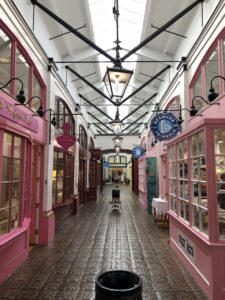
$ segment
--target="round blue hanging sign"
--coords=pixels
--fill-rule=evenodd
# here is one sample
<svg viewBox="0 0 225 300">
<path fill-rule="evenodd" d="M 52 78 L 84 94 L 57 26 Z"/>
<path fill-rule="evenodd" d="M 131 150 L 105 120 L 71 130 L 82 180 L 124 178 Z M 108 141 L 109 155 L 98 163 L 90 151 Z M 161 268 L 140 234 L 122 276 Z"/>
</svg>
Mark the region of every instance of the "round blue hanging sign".
<svg viewBox="0 0 225 300">
<path fill-rule="evenodd" d="M 158 113 L 152 120 L 150 126 L 150 128 L 152 132 L 155 137 L 156 138 L 160 140 L 168 140 L 174 138 L 180 130 L 180 126 L 176 117 L 171 113 Z"/>
<path fill-rule="evenodd" d="M 145 152 L 145 149 L 141 146 L 137 146 L 133 148 L 132 151 L 133 156 L 137 159 L 143 156 Z"/>
</svg>

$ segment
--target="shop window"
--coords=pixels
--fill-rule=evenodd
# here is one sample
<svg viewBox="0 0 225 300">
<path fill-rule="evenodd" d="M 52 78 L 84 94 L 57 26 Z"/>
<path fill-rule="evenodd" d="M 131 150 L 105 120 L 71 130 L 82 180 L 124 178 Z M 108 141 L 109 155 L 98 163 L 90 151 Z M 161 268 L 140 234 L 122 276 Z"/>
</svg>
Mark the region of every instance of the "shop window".
<svg viewBox="0 0 225 300">
<path fill-rule="evenodd" d="M 217 129 L 214 131 L 215 153 L 215 162 L 216 182 L 217 202 L 217 213 L 219 229 L 219 238 L 225 240 L 225 129 Z"/>
<path fill-rule="evenodd" d="M 126 164 L 127 162 L 127 157 L 125 156 L 120 155 L 116 155 L 114 156 L 109 156 L 108 161 L 109 159 L 109 163 L 114 164 Z"/>
<path fill-rule="evenodd" d="M 41 98 L 41 100 L 43 96 L 42 93 L 42 88 L 40 83 L 38 79 L 35 75 L 33 75 L 32 86 L 32 96 L 37 96 Z M 30 106 L 32 110 L 37 111 L 39 108 L 40 104 L 40 100 L 37 98 L 33 98 L 30 104 Z"/>
<path fill-rule="evenodd" d="M 71 201 L 71 196 L 73 193 L 73 158 L 71 154 L 70 154 L 55 150 L 54 153 L 53 175 L 52 177 L 53 181 L 52 194 L 52 205 L 55 206 L 62 204 L 64 204 Z"/>
<path fill-rule="evenodd" d="M 176 195 L 176 163 L 175 146 L 173 146 L 169 148 L 169 157 L 168 161 L 169 171 L 169 197 L 170 209 L 174 212 L 178 211 L 177 210 Z"/>
<path fill-rule="evenodd" d="M 225 35 L 222 39 L 222 59 L 223 73 L 224 78 L 225 76 Z M 223 81 L 223 86 L 225 92 L 225 81 Z"/>
<path fill-rule="evenodd" d="M 193 96 L 193 97 L 197 96 L 202 95 L 202 77 L 201 72 L 197 77 L 197 78 L 193 86 L 193 92 L 192 90 Z M 195 98 L 195 102 L 194 103 L 195 107 L 199 112 L 202 108 L 204 103 L 203 102 L 200 98 Z"/>
<path fill-rule="evenodd" d="M 225 76 L 225 65 L 224 61 L 225 53 L 225 38 L 224 33 L 221 33 L 219 37 L 215 41 L 212 46 L 209 52 L 204 56 L 192 81 L 190 85 L 191 92 L 190 107 L 191 105 L 191 101 L 192 97 L 197 96 L 201 96 L 207 100 L 210 88 L 210 84 L 213 77 L 218 76 Z M 213 81 L 213 87 L 217 93 L 224 93 L 225 89 L 225 85 L 224 81 L 220 78 L 215 78 Z M 196 98 L 194 104 L 196 109 L 199 111 L 207 105 L 207 104 L 200 99 Z M 223 68 L 218 67 L 221 65 Z"/>
<path fill-rule="evenodd" d="M 178 159 L 177 163 L 178 167 L 178 194 L 179 206 L 178 215 L 185 220 L 189 222 L 189 207 L 188 180 L 188 143 L 186 139 L 178 144 Z"/>
<path fill-rule="evenodd" d="M 94 148 L 94 142 L 91 136 L 90 138 L 90 145 L 89 150 L 93 150 Z"/>
<path fill-rule="evenodd" d="M 81 124 L 79 127 L 79 143 L 81 147 L 87 149 L 87 135 L 85 130 L 83 126 Z"/>
<path fill-rule="evenodd" d="M 12 63 L 11 59 L 12 53 L 11 55 L 12 47 L 12 43 L 10 39 L 6 34 L 5 32 L 0 29 L 0 85 L 2 86 L 8 82 L 10 80 L 11 76 L 11 71 Z M 10 92 L 11 91 L 10 84 L 6 87 L 6 91 Z"/>
<path fill-rule="evenodd" d="M 218 53 L 218 47 L 213 50 L 205 63 L 205 93 L 204 98 L 207 99 L 209 92 L 210 88 L 210 84 L 211 80 L 214 76 L 219 74 Z M 219 82 L 218 78 L 217 78 L 213 80 L 213 86 L 216 91 L 219 91 Z"/>
<path fill-rule="evenodd" d="M 180 114 L 179 109 L 180 111 L 180 97 L 176 97 L 172 99 L 171 100 L 167 106 L 165 110 L 165 111 L 169 110 L 168 111 L 172 110 L 171 113 L 175 115 L 178 118 Z"/>
<path fill-rule="evenodd" d="M 16 52 L 16 77 L 21 79 L 23 83 L 23 86 L 24 92 L 28 100 L 30 98 L 29 87 L 29 75 L 30 67 L 26 59 L 20 51 L 20 50 L 17 49 Z M 15 80 L 16 90 L 16 95 L 17 93 L 18 95 L 21 88 L 21 83 Z"/>
<path fill-rule="evenodd" d="M 15 228 L 19 226 L 20 203 L 21 195 L 22 172 L 23 164 L 23 140 L 19 137 L 5 132 L 3 136 L 3 149 L 2 162 L 1 185 L 0 212 L 0 235 L 4 234 Z"/>
<path fill-rule="evenodd" d="M 57 125 L 56 126 L 57 129 L 62 130 L 64 124 L 66 123 L 70 125 L 70 135 L 74 135 L 75 133 L 75 122 L 71 111 L 65 102 L 65 101 L 59 98 L 56 98 L 55 104 L 55 108 L 56 118 Z"/>
<path fill-rule="evenodd" d="M 23 83 L 23 87 L 26 99 L 28 100 L 32 96 L 39 96 L 42 100 L 43 109 L 45 109 L 45 99 L 43 99 L 43 95 L 44 85 L 43 81 L 37 76 L 38 72 L 36 68 L 33 64 L 25 50 L 22 46 L 16 39 L 16 38 L 9 30 L 3 29 L 1 27 L 4 27 L 0 21 L 0 85 L 1 86 L 5 85 L 10 79 L 16 77 L 20 79 Z M 13 90 L 13 96 L 17 95 L 21 88 L 21 83 L 17 80 L 13 80 L 4 90 L 11 94 Z M 30 108 L 36 111 L 39 107 L 40 101 L 37 99 L 33 99 L 29 105 Z M 15 52 L 11 51 L 15 48 Z M 15 62 L 15 65 L 12 64 Z M 13 55 L 15 54 L 15 58 Z"/>
<path fill-rule="evenodd" d="M 206 169 L 205 146 L 205 134 L 202 130 L 201 132 L 194 135 L 190 138 L 190 151 L 191 173 L 191 182 L 192 216 L 192 225 L 198 228 L 198 229 L 206 234 L 208 233 L 208 203 L 207 194 L 206 173 Z"/>
<path fill-rule="evenodd" d="M 189 138 L 187 138 L 174 145 L 168 146 L 169 156 L 169 188 L 170 210 L 176 214 L 186 222 L 190 222 L 189 214 L 192 214 L 192 223 L 191 225 L 203 233 L 208 235 L 208 206 L 207 191 L 206 176 L 207 168 L 206 170 L 205 137 L 205 132 L 202 131 L 193 135 Z"/>
</svg>

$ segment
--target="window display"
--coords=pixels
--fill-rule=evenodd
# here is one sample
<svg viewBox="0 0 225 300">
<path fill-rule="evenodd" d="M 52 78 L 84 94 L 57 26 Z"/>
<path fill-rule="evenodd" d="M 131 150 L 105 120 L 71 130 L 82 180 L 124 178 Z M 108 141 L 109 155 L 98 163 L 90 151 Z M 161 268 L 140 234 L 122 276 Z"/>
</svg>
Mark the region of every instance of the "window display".
<svg viewBox="0 0 225 300">
<path fill-rule="evenodd" d="M 208 208 L 207 210 L 208 204 L 207 196 L 206 175 L 206 166 L 205 149 L 205 145 L 204 130 L 190 137 L 190 144 L 191 176 L 191 192 L 192 198 L 191 196 L 192 208 L 192 225 L 199 229 L 201 231 L 207 234 L 208 230 Z"/>
<path fill-rule="evenodd" d="M 208 212 L 207 197 L 206 174 L 205 142 L 204 131 L 195 134 L 190 137 L 183 140 L 176 144 L 169 147 L 169 189 L 170 209 L 186 222 L 190 223 L 190 208 L 192 211 L 192 225 L 202 232 L 207 234 L 208 230 Z"/>
<path fill-rule="evenodd" d="M 188 145 L 187 140 L 181 141 L 183 142 L 178 143 L 178 164 L 179 168 L 178 177 L 178 202 L 179 200 L 178 209 L 178 215 L 186 221 L 188 222 L 189 220 L 189 209 L 188 196 L 189 198 L 188 191 Z"/>
<path fill-rule="evenodd" d="M 1 186 L 0 211 L 0 235 L 4 234 L 15 228 L 19 226 L 20 203 L 21 193 L 22 169 L 23 163 L 22 148 L 23 146 L 22 139 L 19 137 L 5 132 L 3 138 L 3 152 L 2 163 Z"/>
<path fill-rule="evenodd" d="M 73 158 L 71 154 L 65 153 L 55 150 L 54 153 L 54 157 L 53 174 L 52 178 L 53 182 L 52 192 L 53 206 L 56 206 L 61 204 L 66 203 L 71 201 L 71 196 L 73 193 Z"/>
<path fill-rule="evenodd" d="M 176 201 L 176 163 L 175 146 L 171 146 L 169 149 L 169 157 L 168 161 L 169 165 L 169 197 L 170 209 L 175 212 L 176 212 L 177 208 Z"/>
<path fill-rule="evenodd" d="M 225 240 L 225 129 L 217 129 L 214 131 L 215 149 L 215 163 L 216 181 L 217 203 L 217 214 L 219 229 L 219 238 Z"/>
</svg>

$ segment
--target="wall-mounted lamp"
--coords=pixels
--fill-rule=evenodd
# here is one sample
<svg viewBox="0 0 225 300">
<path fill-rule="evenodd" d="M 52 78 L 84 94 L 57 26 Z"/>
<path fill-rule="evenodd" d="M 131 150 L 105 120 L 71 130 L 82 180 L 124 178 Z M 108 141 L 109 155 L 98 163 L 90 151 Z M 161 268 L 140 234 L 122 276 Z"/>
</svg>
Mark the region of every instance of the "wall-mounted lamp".
<svg viewBox="0 0 225 300">
<path fill-rule="evenodd" d="M 44 116 L 44 114 L 46 114 L 49 110 L 50 112 L 50 119 L 51 119 L 50 123 L 55 127 L 57 125 L 56 118 L 55 119 L 56 114 L 53 109 L 48 109 L 44 111 L 42 116 Z"/>
<path fill-rule="evenodd" d="M 155 143 L 156 145 L 159 140 L 158 139 L 154 139 L 153 141 L 152 139 L 151 146 L 152 147 L 154 147 Z"/>
<path fill-rule="evenodd" d="M 115 146 L 121 146 L 123 139 L 123 138 L 119 136 L 115 136 L 112 140 Z"/>
<path fill-rule="evenodd" d="M 81 108 L 79 104 L 77 103 L 76 102 L 75 109 L 75 113 L 78 115 L 82 115 L 81 110 Z"/>
<path fill-rule="evenodd" d="M 35 112 L 41 117 L 43 117 L 44 113 L 42 105 L 42 101 L 40 97 L 36 96 L 31 97 L 28 101 L 28 102 L 21 104 L 23 103 L 17 104 L 17 103 L 14 105 L 23 105 L 25 106 L 30 103 L 32 99 L 36 98 L 39 99 L 40 103 L 38 110 Z"/>
<path fill-rule="evenodd" d="M 110 124 L 114 133 L 114 134 L 119 135 L 120 135 L 122 130 L 124 126 L 124 123 L 120 120 L 119 115 L 119 110 L 117 106 L 116 117 L 115 115 L 115 120 L 111 121 Z"/>
<path fill-rule="evenodd" d="M 183 121 L 182 117 L 181 112 L 184 110 L 188 111 L 190 114 L 190 116 L 195 116 L 197 113 L 198 111 L 196 110 L 194 105 L 192 104 L 190 111 L 188 108 L 182 108 L 180 104 L 180 108 L 178 109 L 164 110 L 157 108 L 157 110 L 152 110 L 152 112 L 157 112 L 155 113 L 164 112 L 164 113 L 171 112 L 180 112 L 180 114 L 178 118 L 178 125 L 180 125 L 184 122 Z M 196 115 L 198 116 L 203 116 L 200 114 Z M 195 97 L 200 97 L 201 99 L 201 96 L 197 96 Z M 194 100 L 195 96 L 193 99 Z M 217 104 L 219 103 L 214 103 Z"/>
<path fill-rule="evenodd" d="M 11 78 L 4 86 L 0 87 L 1 91 L 2 90 L 9 85 L 12 81 L 17 80 L 21 83 L 21 88 L 18 95 L 16 95 L 16 99 L 22 104 L 24 104 L 26 100 L 26 97 L 24 95 L 23 84 L 22 80 L 16 77 L 15 78 Z"/>
<path fill-rule="evenodd" d="M 218 75 L 216 76 L 214 76 L 211 80 L 210 84 L 210 88 L 209 92 L 208 97 L 209 102 L 212 102 L 220 95 L 214 91 L 216 90 L 214 89 L 212 84 L 213 84 L 214 79 L 219 78 L 223 79 L 224 81 L 225 79 L 225 77 Z"/>
<path fill-rule="evenodd" d="M 198 113 L 198 111 L 195 107 L 194 102 L 195 99 L 199 98 L 207 104 L 210 105 L 219 105 L 219 103 L 212 103 L 208 102 L 201 96 L 196 96 L 192 98 L 192 105 L 190 111 L 189 111 L 191 116 L 193 117 L 194 116 Z"/>
</svg>

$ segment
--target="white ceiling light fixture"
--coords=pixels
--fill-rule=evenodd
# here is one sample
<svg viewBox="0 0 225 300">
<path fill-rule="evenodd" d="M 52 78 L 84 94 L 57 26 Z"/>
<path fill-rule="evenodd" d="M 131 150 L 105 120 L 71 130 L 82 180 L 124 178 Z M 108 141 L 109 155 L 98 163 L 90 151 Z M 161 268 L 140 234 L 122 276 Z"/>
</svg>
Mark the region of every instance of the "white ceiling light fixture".
<svg viewBox="0 0 225 300">
<path fill-rule="evenodd" d="M 133 70 L 130 70 L 123 68 L 121 63 L 119 50 L 121 49 L 120 45 L 121 41 L 119 39 L 119 28 L 118 23 L 119 15 L 118 0 L 115 0 L 115 4 L 113 8 L 114 20 L 115 18 L 116 24 L 116 40 L 115 42 L 116 46 L 115 51 L 116 49 L 116 58 L 113 67 L 108 67 L 104 76 L 103 81 L 105 85 L 108 92 L 110 98 L 114 98 L 118 102 L 123 96 L 126 90 L 130 80 L 133 74 Z"/>
<path fill-rule="evenodd" d="M 121 148 L 120 146 L 115 146 L 114 148 L 116 153 L 118 154 L 120 152 Z"/>
<path fill-rule="evenodd" d="M 121 146 L 123 139 L 123 138 L 119 136 L 115 136 L 112 140 L 115 146 Z"/>
<path fill-rule="evenodd" d="M 124 126 L 124 123 L 120 120 L 119 115 L 119 110 L 117 106 L 116 117 L 115 115 L 115 120 L 111 121 L 110 124 L 114 133 L 114 134 L 119 135 L 120 135 Z"/>
</svg>

